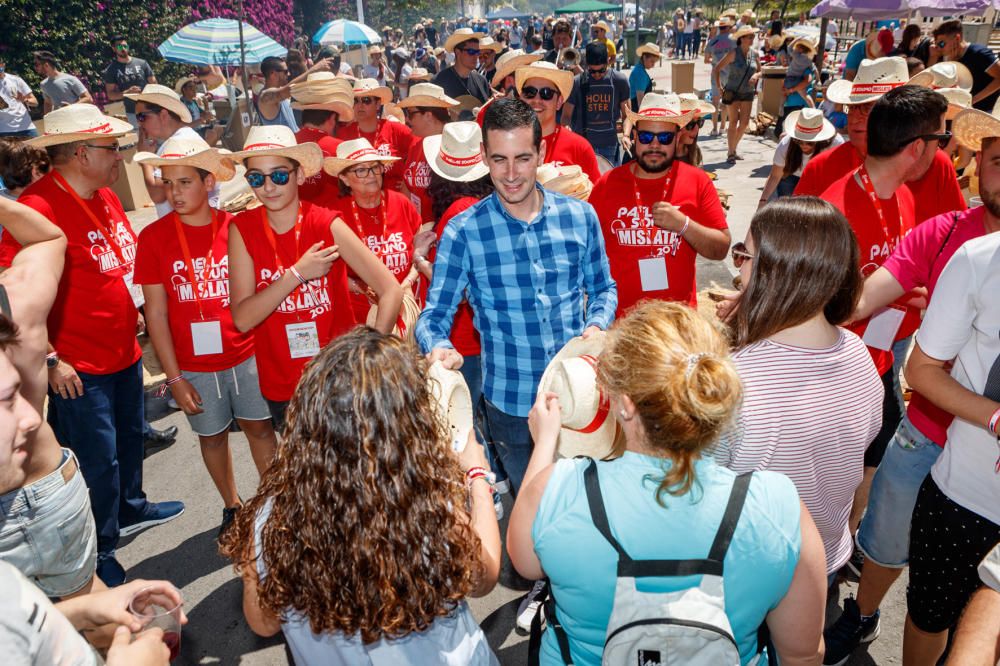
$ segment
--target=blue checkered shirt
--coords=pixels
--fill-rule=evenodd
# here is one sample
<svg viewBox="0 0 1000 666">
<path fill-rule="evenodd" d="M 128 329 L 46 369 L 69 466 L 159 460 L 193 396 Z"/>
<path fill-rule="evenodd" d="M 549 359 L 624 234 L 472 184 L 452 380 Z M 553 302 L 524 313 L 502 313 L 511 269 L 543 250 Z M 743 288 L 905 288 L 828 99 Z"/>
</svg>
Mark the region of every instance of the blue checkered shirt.
<svg viewBox="0 0 1000 666">
<path fill-rule="evenodd" d="M 594 209 L 587 203 L 539 188 L 544 196 L 541 213 L 528 224 L 508 214 L 495 193 L 452 219 L 441 235 L 426 305 L 416 325 L 416 339 L 425 353 L 436 347 L 452 348 L 449 338 L 455 311 L 465 295 L 473 309 L 475 327 L 481 334 L 484 396 L 503 412 L 523 417 L 529 413 L 544 368 L 565 343 L 591 325 L 605 330 L 613 320 L 617 305 L 617 287 L 612 278 L 600 227 Z"/>
</svg>

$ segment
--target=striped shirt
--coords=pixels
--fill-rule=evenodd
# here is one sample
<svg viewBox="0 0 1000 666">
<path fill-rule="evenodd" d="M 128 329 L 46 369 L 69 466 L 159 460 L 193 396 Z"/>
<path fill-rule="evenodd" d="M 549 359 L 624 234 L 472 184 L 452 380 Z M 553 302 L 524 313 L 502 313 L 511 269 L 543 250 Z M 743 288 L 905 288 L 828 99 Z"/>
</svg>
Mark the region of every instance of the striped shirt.
<svg viewBox="0 0 1000 666">
<path fill-rule="evenodd" d="M 510 216 L 494 193 L 456 217 L 444 229 L 436 255 L 434 273 L 426 305 L 417 322 L 416 338 L 423 351 L 452 347 L 449 338 L 454 314 L 465 293 L 472 309 L 475 327 L 481 334 L 484 396 L 503 412 L 520 417 L 528 416 L 543 370 L 563 345 L 590 325 L 606 329 L 613 319 L 617 305 L 617 288 L 613 281 L 597 216 L 590 204 L 540 188 L 543 195 L 542 211 L 529 223 Z"/>
<path fill-rule="evenodd" d="M 744 400 L 735 428 L 721 439 L 715 454 L 717 462 L 739 473 L 751 470 L 780 471 L 791 478 L 817 526 L 825 548 L 828 573 L 837 570 L 849 559 L 854 544 L 847 524 L 855 491 L 862 479 L 864 452 L 881 427 L 883 387 L 865 344 L 855 334 L 840 328 L 840 338 L 831 348 L 821 349 L 795 347 L 764 339 L 732 355 L 744 385 Z"/>
</svg>

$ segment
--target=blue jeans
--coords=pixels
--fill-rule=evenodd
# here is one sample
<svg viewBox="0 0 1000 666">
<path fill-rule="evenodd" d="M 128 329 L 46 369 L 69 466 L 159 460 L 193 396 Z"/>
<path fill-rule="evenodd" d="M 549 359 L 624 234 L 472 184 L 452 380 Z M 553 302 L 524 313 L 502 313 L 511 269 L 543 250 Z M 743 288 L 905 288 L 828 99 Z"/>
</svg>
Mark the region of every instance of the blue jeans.
<svg viewBox="0 0 1000 666">
<path fill-rule="evenodd" d="M 479 439 L 483 442 L 486 457 L 491 469 L 495 474 L 497 482 L 503 481 L 507 478 L 493 444 L 483 434 L 485 430 L 479 408 L 480 400 L 482 396 L 482 364 L 480 355 L 463 356 L 463 364 L 460 371 L 468 386 L 470 393 L 472 405 L 477 409 L 475 421 L 475 425 Z"/>
<path fill-rule="evenodd" d="M 513 497 L 517 495 L 523 481 L 533 447 L 533 443 L 528 427 L 527 417 L 521 417 L 505 413 L 482 396 L 478 405 L 479 419 L 485 439 L 493 446 L 499 462 L 497 469 L 502 470 L 510 481 Z"/>
<path fill-rule="evenodd" d="M 142 490 L 144 401 L 141 360 L 123 370 L 105 375 L 78 372 L 83 388 L 83 395 L 75 399 L 63 398 L 50 389 L 48 418 L 59 443 L 75 452 L 88 487 L 96 525 L 99 557 L 112 556 L 118 543 L 120 524 L 131 524 L 140 521 L 147 502 Z"/>
<path fill-rule="evenodd" d="M 701 36 L 702 36 L 700 31 L 696 31 L 692 33 L 691 50 L 692 56 L 696 58 L 699 54 L 701 43 Z"/>
<path fill-rule="evenodd" d="M 620 144 L 616 142 L 614 145 L 599 147 L 594 147 L 592 146 L 595 153 L 604 157 L 615 167 L 621 166 L 621 149 Z"/>
</svg>

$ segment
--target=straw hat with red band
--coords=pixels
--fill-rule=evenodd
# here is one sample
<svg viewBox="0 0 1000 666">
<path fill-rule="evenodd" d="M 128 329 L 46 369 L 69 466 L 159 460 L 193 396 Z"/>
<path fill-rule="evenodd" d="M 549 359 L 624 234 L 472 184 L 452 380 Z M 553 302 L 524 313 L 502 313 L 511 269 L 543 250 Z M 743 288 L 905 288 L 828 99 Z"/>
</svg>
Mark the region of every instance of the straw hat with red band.
<svg viewBox="0 0 1000 666">
<path fill-rule="evenodd" d="M 179 94 L 169 87 L 158 84 L 147 84 L 140 93 L 134 93 L 124 94 L 125 98 L 130 100 L 158 106 L 171 112 L 178 116 L 183 123 L 192 123 L 191 112 L 181 99 Z"/>
<path fill-rule="evenodd" d="M 446 95 L 443 88 L 433 83 L 417 83 L 410 86 L 408 96 L 397 103 L 400 108 L 423 107 L 446 108 L 452 108 L 458 106 L 459 102 Z"/>
<path fill-rule="evenodd" d="M 491 82 L 494 88 L 499 89 L 505 78 L 515 72 L 518 68 L 527 66 L 541 59 L 545 55 L 541 52 L 527 54 L 521 49 L 511 49 L 499 57 L 496 62 L 496 70 Z"/>
<path fill-rule="evenodd" d="M 842 79 L 834 82 L 827 88 L 826 97 L 832 102 L 845 105 L 864 104 L 875 101 L 888 92 L 902 85 L 907 84 L 909 80 L 908 71 L 905 60 L 899 57 L 886 57 L 873 60 L 865 59 L 860 63 L 854 81 L 849 81 Z"/>
<path fill-rule="evenodd" d="M 398 161 L 400 157 L 394 157 L 381 154 L 364 137 L 340 143 L 337 147 L 336 157 L 328 157 L 323 160 L 323 170 L 331 176 L 336 176 L 349 167 L 360 164 L 373 162 L 388 163 Z"/>
<path fill-rule="evenodd" d="M 189 166 L 212 173 L 218 181 L 229 181 L 235 176 L 236 168 L 229 151 L 212 148 L 199 136 L 194 137 L 173 137 L 164 142 L 160 154 L 145 152 L 136 153 L 133 158 L 135 162 L 155 167 L 172 166 Z"/>
<path fill-rule="evenodd" d="M 425 158 L 433 171 L 445 179 L 460 182 L 467 182 L 479 179 L 489 172 L 488 166 L 483 160 L 481 151 L 482 133 L 480 126 L 476 122 L 468 121 L 459 121 L 446 124 L 441 134 L 424 138 L 422 145 Z"/>
<path fill-rule="evenodd" d="M 354 82 L 353 91 L 354 97 L 378 97 L 383 105 L 392 101 L 392 91 L 387 87 L 381 86 L 376 79 L 368 78 L 363 78 Z"/>
<path fill-rule="evenodd" d="M 909 84 L 927 87 L 937 90 L 941 89 L 958 88 L 966 90 L 971 90 L 973 83 L 972 74 L 966 66 L 959 62 L 947 61 L 934 64 L 918 73 L 909 80 Z"/>
<path fill-rule="evenodd" d="M 680 97 L 674 93 L 663 94 L 650 92 L 643 96 L 638 113 L 627 109 L 627 120 L 630 127 L 642 121 L 649 121 L 671 123 L 682 127 L 698 117 L 700 112 L 696 110 L 683 111 Z"/>
<path fill-rule="evenodd" d="M 546 368 L 539 385 L 539 395 L 548 392 L 556 393 L 559 400 L 562 427 L 559 436 L 558 451 L 561 456 L 568 457 L 584 455 L 599 459 L 611 453 L 617 432 L 617 423 L 610 411 L 610 399 L 597 384 L 597 364 L 606 342 L 606 333 L 599 332 L 585 339 L 578 337 L 571 339 L 555 356 Z"/>
<path fill-rule="evenodd" d="M 313 142 L 298 144 L 290 128 L 282 125 L 272 125 L 270 126 L 255 126 L 250 128 L 243 150 L 231 154 L 230 158 L 237 162 L 244 162 L 253 157 L 277 156 L 293 160 L 299 164 L 307 178 L 319 173 L 323 163 L 323 154 L 319 146 Z"/>
<path fill-rule="evenodd" d="M 469 388 L 462 374 L 458 371 L 444 368 L 440 361 L 433 362 L 428 371 L 428 381 L 436 409 L 447 425 L 451 438 L 450 445 L 453 451 L 460 452 L 467 446 L 469 434 L 473 429 L 473 407 Z"/>
<path fill-rule="evenodd" d="M 135 131 L 131 124 L 103 114 L 94 104 L 71 104 L 52 111 L 44 116 L 44 134 L 27 141 L 30 145 L 42 148 L 47 146 L 70 143 L 101 137 L 116 138 Z"/>
<path fill-rule="evenodd" d="M 783 128 L 785 133 L 789 135 L 792 139 L 807 142 L 819 142 L 832 139 L 836 133 L 836 129 L 830 121 L 825 118 L 821 109 L 805 108 L 793 112 L 786 118 Z"/>
<path fill-rule="evenodd" d="M 518 68 L 515 72 L 515 84 L 519 94 L 527 81 L 534 78 L 544 79 L 554 84 L 558 90 L 564 102 L 568 100 L 573 88 L 573 72 L 559 68 L 553 63 L 546 61 L 538 61 L 526 66 Z"/>
</svg>

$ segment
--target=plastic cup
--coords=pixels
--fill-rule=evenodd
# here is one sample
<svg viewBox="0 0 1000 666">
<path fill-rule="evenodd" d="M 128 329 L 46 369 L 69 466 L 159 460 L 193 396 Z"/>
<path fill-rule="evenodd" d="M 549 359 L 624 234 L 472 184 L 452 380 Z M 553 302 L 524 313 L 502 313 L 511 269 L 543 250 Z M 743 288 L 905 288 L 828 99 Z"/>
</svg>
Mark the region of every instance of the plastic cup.
<svg viewBox="0 0 1000 666">
<path fill-rule="evenodd" d="M 140 632 L 156 627 L 160 628 L 163 632 L 163 641 L 167 646 L 170 652 L 170 661 L 174 661 L 179 655 L 181 643 L 181 605 L 176 603 L 156 587 L 142 588 L 132 598 L 129 603 L 129 611 L 144 626 Z"/>
</svg>

